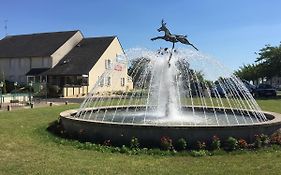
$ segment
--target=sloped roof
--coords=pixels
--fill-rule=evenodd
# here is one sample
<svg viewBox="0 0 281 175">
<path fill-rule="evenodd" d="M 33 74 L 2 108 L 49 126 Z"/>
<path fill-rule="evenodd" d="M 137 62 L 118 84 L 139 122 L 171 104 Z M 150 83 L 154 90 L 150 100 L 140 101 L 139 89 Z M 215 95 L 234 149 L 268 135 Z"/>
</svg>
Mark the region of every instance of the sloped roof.
<svg viewBox="0 0 281 175">
<path fill-rule="evenodd" d="M 81 75 L 88 74 L 89 72 L 109 46 L 113 40 L 114 40 L 115 36 L 109 36 L 107 37 L 103 37 L 85 38 L 74 48 L 65 56 L 60 60 L 60 62 L 51 69 L 43 73 L 45 75 Z"/>
<path fill-rule="evenodd" d="M 26 75 L 27 76 L 35 76 L 40 74 L 50 69 L 51 68 L 31 68 L 33 69 L 29 69 L 31 70 L 27 72 Z"/>
<path fill-rule="evenodd" d="M 76 33 L 79 31 L 77 30 L 75 31 L 54 32 L 48 33 L 41 33 L 22 35 L 16 35 L 8 36 L 0 40 L 0 58 L 6 58 L 33 57 L 39 57 L 50 56 L 70 38 Z"/>
</svg>

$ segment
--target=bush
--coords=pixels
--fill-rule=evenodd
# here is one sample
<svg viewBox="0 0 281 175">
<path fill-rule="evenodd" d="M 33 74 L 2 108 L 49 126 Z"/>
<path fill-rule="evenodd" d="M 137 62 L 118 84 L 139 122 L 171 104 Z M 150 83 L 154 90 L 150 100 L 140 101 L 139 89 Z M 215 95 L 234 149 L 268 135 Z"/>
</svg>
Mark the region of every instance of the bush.
<svg viewBox="0 0 281 175">
<path fill-rule="evenodd" d="M 271 135 L 270 139 L 270 143 L 275 144 L 281 145 L 281 134 L 279 133 L 275 133 Z"/>
<path fill-rule="evenodd" d="M 140 145 L 138 139 L 138 138 L 133 137 L 131 140 L 130 144 L 130 148 L 133 149 L 139 149 Z"/>
<path fill-rule="evenodd" d="M 211 149 L 214 150 L 219 150 L 221 146 L 221 142 L 219 138 L 220 137 L 217 137 L 216 135 L 212 137 Z"/>
<path fill-rule="evenodd" d="M 176 149 L 179 150 L 185 150 L 187 147 L 187 143 L 185 139 L 183 138 L 181 138 L 177 141 L 176 145 Z"/>
<path fill-rule="evenodd" d="M 246 140 L 242 139 L 239 139 L 238 142 L 238 148 L 243 149 L 249 148 L 248 147 L 248 142 L 247 144 Z"/>
<path fill-rule="evenodd" d="M 232 137 L 228 137 L 228 138 L 225 143 L 225 149 L 228 151 L 232 151 L 236 149 L 237 147 L 237 143 L 238 145 L 237 139 L 236 139 Z"/>
<path fill-rule="evenodd" d="M 111 141 L 112 140 L 108 139 L 104 141 L 103 144 L 105 146 L 111 146 L 112 144 L 111 145 Z"/>
<path fill-rule="evenodd" d="M 120 153 L 129 153 L 129 149 L 124 145 L 122 145 L 122 147 L 120 149 Z"/>
<path fill-rule="evenodd" d="M 254 137 L 255 137 L 254 143 L 254 147 L 257 148 L 261 148 L 262 147 L 262 143 L 261 139 L 259 135 L 255 135 Z"/>
<path fill-rule="evenodd" d="M 124 91 L 118 90 L 120 91 L 114 91 L 113 94 L 117 95 L 121 95 L 125 94 Z"/>
<path fill-rule="evenodd" d="M 47 93 L 48 97 L 58 97 L 62 96 L 62 90 L 59 86 L 55 85 L 48 85 L 47 88 Z"/>
<path fill-rule="evenodd" d="M 201 150 L 195 151 L 197 150 L 192 150 L 190 153 L 191 156 L 195 157 L 199 157 L 206 156 L 207 155 L 207 151 L 205 150 Z"/>
<path fill-rule="evenodd" d="M 5 91 L 2 93 L 8 93 L 12 92 L 15 88 L 14 86 L 14 82 L 12 82 L 5 80 L 4 86 L 6 87 L 3 87 L 3 91 Z"/>
<path fill-rule="evenodd" d="M 160 142 L 161 148 L 164 150 L 173 150 L 172 139 L 168 138 L 170 137 L 164 136 L 162 138 L 161 136 Z"/>
<path fill-rule="evenodd" d="M 197 144 L 198 150 L 205 150 L 206 148 L 206 143 L 202 141 L 201 143 L 201 141 L 197 141 Z"/>
<path fill-rule="evenodd" d="M 269 145 L 270 141 L 269 137 L 267 135 L 263 134 L 261 134 L 260 137 L 261 142 L 262 146 L 266 146 Z"/>
</svg>

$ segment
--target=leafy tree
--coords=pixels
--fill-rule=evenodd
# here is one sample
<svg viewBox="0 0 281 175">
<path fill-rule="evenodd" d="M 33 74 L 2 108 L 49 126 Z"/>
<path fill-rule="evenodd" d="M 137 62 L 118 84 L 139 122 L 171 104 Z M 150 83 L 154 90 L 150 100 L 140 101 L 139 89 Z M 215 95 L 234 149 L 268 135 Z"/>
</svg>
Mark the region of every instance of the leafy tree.
<svg viewBox="0 0 281 175">
<path fill-rule="evenodd" d="M 258 77 L 259 79 L 261 75 L 260 70 L 260 66 L 256 64 L 249 64 L 247 65 L 243 65 L 239 70 L 235 71 L 235 73 L 234 74 L 240 78 L 243 79 L 250 81 L 252 80 L 253 81 L 258 80 Z"/>
<path fill-rule="evenodd" d="M 145 76 L 149 81 L 151 74 L 149 67 L 150 59 L 148 58 L 141 57 L 139 58 L 133 59 L 130 64 L 128 71 L 129 76 L 131 76 L 133 81 L 134 85 L 141 88 L 142 84 L 141 85 L 139 81 L 143 78 L 141 77 Z"/>
<path fill-rule="evenodd" d="M 3 82 L 3 85 L 2 90 L 1 88 L 3 94 L 6 94 L 7 93 L 6 88 L 6 82 L 5 78 L 4 71 L 3 72 L 0 68 L 0 82 Z"/>
<path fill-rule="evenodd" d="M 250 80 L 255 81 L 259 79 L 260 78 L 264 79 L 265 78 L 270 79 L 275 76 L 281 76 L 281 68 L 280 70 L 281 64 L 281 44 L 279 44 L 279 46 L 274 47 L 270 45 L 266 45 L 264 48 L 260 49 L 258 53 L 255 53 L 259 56 L 256 59 L 255 64 L 252 64 L 244 65 L 237 70 L 234 74 L 242 79 Z"/>
<path fill-rule="evenodd" d="M 279 46 L 274 47 L 270 45 L 266 45 L 264 48 L 260 49 L 259 53 L 256 53 L 259 55 L 256 61 L 261 67 L 262 72 L 265 77 L 269 79 L 273 77 L 274 76 L 281 76 L 281 68 L 280 70 L 281 64 L 281 44 L 279 44 Z"/>
</svg>

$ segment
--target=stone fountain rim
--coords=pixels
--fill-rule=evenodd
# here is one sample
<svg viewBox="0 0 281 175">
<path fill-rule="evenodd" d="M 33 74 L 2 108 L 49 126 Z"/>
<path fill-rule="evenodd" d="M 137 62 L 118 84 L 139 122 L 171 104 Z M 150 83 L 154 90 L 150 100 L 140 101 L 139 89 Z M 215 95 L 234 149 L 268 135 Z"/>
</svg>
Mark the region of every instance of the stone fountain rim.
<svg viewBox="0 0 281 175">
<path fill-rule="evenodd" d="M 126 123 L 115 122 L 99 121 L 89 120 L 85 119 L 77 118 L 74 117 L 79 110 L 80 109 L 70 109 L 72 110 L 67 110 L 60 113 L 60 118 L 63 118 L 79 122 L 83 122 L 99 124 L 104 125 L 118 126 L 129 127 L 148 127 L 169 128 L 221 128 L 242 127 L 257 127 L 267 125 L 271 126 L 276 124 L 277 125 L 281 124 L 281 114 L 273 112 L 267 111 L 262 111 L 269 120 L 264 122 L 249 124 L 242 124 L 222 125 L 158 125 L 152 124 Z M 85 108 L 83 111 L 103 109 L 107 109 L 122 108 L 126 107 L 126 108 L 129 106 L 108 106 L 106 107 L 101 107 Z M 229 110 L 232 108 L 207 107 L 211 110 L 215 108 L 216 109 L 225 110 Z M 202 106 L 193 106 L 197 108 L 202 108 Z M 243 110 L 246 111 L 253 111 L 251 110 Z M 128 107 L 135 107 L 136 105 L 132 106 Z M 140 107 L 143 105 L 137 105 Z M 234 110 L 239 110 L 237 109 L 231 109 Z M 188 107 L 192 107 L 190 106 L 185 106 Z"/>
</svg>

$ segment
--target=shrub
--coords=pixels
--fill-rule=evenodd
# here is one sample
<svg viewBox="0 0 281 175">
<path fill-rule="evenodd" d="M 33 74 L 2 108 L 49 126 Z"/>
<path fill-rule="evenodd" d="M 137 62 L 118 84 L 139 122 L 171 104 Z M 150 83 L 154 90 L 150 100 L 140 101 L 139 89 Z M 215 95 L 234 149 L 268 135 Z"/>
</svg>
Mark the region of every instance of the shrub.
<svg viewBox="0 0 281 175">
<path fill-rule="evenodd" d="M 113 94 L 118 95 L 123 95 L 124 91 L 118 90 L 120 91 L 117 91 L 113 92 Z"/>
<path fill-rule="evenodd" d="M 120 153 L 129 153 L 129 149 L 124 145 L 122 145 L 122 147 L 120 149 Z"/>
<path fill-rule="evenodd" d="M 95 145 L 93 143 L 89 142 L 85 142 L 84 145 L 84 149 L 88 149 L 88 150 L 92 149 Z"/>
<path fill-rule="evenodd" d="M 191 156 L 196 157 L 200 157 L 208 155 L 207 154 L 206 150 L 197 150 L 199 151 L 195 150 L 192 150 L 190 153 Z"/>
<path fill-rule="evenodd" d="M 161 156 L 169 154 L 168 151 L 164 151 L 159 149 L 160 148 L 155 148 L 151 149 L 148 149 L 146 153 L 149 155 L 163 155 Z"/>
<path fill-rule="evenodd" d="M 133 149 L 138 149 L 140 145 L 138 139 L 139 138 L 133 137 L 131 140 L 130 144 L 130 148 Z"/>
<path fill-rule="evenodd" d="M 185 139 L 183 138 L 181 138 L 177 141 L 176 145 L 176 149 L 179 150 L 185 150 L 187 147 L 187 143 Z"/>
<path fill-rule="evenodd" d="M 261 148 L 262 147 L 262 143 L 261 139 L 259 135 L 255 135 L 254 137 L 255 137 L 254 143 L 254 147 L 257 148 Z"/>
<path fill-rule="evenodd" d="M 235 150 L 237 147 L 237 143 L 238 145 L 237 139 L 236 139 L 232 137 L 228 137 L 228 138 L 225 143 L 225 148 L 226 150 L 231 151 Z"/>
<path fill-rule="evenodd" d="M 269 145 L 270 141 L 269 137 L 267 136 L 269 135 L 261 134 L 260 137 L 261 142 L 262 146 L 266 146 Z"/>
<path fill-rule="evenodd" d="M 275 133 L 271 135 L 270 139 L 270 143 L 275 144 L 281 145 L 281 134 L 279 133 Z"/>
<path fill-rule="evenodd" d="M 242 139 L 239 139 L 238 142 L 238 148 L 243 149 L 249 148 L 248 147 L 248 142 L 247 144 L 246 140 Z"/>
<path fill-rule="evenodd" d="M 197 146 L 199 150 L 205 150 L 206 148 L 206 143 L 202 141 L 201 143 L 201 141 L 197 141 Z"/>
<path fill-rule="evenodd" d="M 216 135 L 212 137 L 211 149 L 214 150 L 219 150 L 221 146 L 221 142 L 219 138 L 220 137 L 217 137 Z"/>
<path fill-rule="evenodd" d="M 62 96 L 62 90 L 59 86 L 55 85 L 48 85 L 47 88 L 47 93 L 48 97 L 58 97 Z"/>
<path fill-rule="evenodd" d="M 112 144 L 111 145 L 111 141 L 112 140 L 108 139 L 104 141 L 103 144 L 105 146 L 111 146 Z"/>
<path fill-rule="evenodd" d="M 172 139 L 168 138 L 170 137 L 164 136 L 162 138 L 161 136 L 160 142 L 161 148 L 164 150 L 173 150 Z"/>
</svg>

